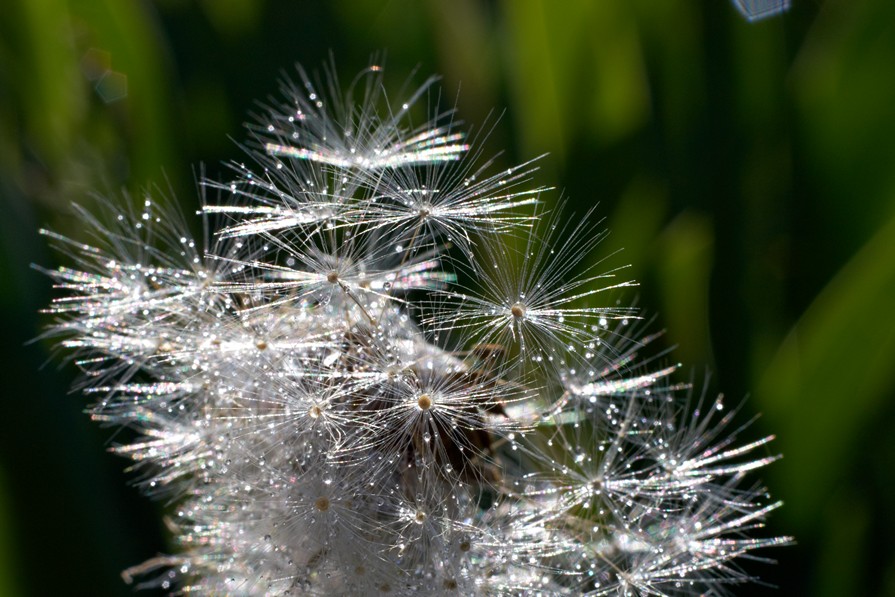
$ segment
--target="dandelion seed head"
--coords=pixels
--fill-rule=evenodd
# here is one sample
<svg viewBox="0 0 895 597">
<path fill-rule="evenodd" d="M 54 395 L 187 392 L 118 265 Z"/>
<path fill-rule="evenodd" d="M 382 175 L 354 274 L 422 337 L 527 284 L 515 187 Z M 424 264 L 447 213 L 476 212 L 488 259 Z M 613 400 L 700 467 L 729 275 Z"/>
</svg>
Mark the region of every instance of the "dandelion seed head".
<svg viewBox="0 0 895 597">
<path fill-rule="evenodd" d="M 618 297 L 635 283 L 598 251 L 603 232 L 560 207 L 550 212 L 533 180 L 537 159 L 508 168 L 483 157 L 448 109 L 439 108 L 432 78 L 405 96 L 389 97 L 376 61 L 342 90 L 330 65 L 320 77 L 303 70 L 256 116 L 246 162 L 229 163 L 231 180 L 204 180 L 201 188 L 217 192 L 220 202 L 198 210 L 212 233 L 204 244 L 191 239 L 179 215 L 150 194 L 107 208 L 103 218 L 75 208 L 94 240 L 90 245 L 43 231 L 74 263 L 48 272 L 61 294 L 47 310 L 55 319 L 48 331 L 86 374 L 80 388 L 95 401 L 90 416 L 101 423 L 134 429 L 135 439 L 112 450 L 131 460 L 140 488 L 171 505 L 178 552 L 127 570 L 124 578 L 166 590 L 214 594 L 698 594 L 750 579 L 735 563 L 755 550 L 787 544 L 789 537 L 757 537 L 766 517 L 779 506 L 746 477 L 779 458 L 766 452 L 774 437 L 738 442 L 744 428 L 731 428 L 736 410 L 694 394 L 690 384 L 673 381 L 680 367 L 654 348 L 638 312 Z M 411 120 L 426 105 L 429 119 Z"/>
</svg>

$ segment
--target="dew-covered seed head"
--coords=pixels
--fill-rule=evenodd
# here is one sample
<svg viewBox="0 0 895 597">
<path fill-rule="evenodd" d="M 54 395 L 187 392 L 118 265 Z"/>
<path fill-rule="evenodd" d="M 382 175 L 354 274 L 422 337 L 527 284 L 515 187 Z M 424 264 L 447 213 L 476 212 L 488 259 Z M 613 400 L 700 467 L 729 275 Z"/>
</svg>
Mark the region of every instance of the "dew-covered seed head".
<svg viewBox="0 0 895 597">
<path fill-rule="evenodd" d="M 190 522 L 178 526 L 185 553 L 130 569 L 153 573 L 162 564 L 175 566 L 160 586 L 176 591 L 176 578 L 186 578 L 201 593 L 342 593 L 469 592 L 468 587 L 490 594 L 697 593 L 743 577 L 728 560 L 755 548 L 786 544 L 788 537 L 748 539 L 740 531 L 758 527 L 776 504 L 738 485 L 740 475 L 777 459 L 737 460 L 769 439 L 738 448 L 729 444 L 702 415 L 682 425 L 676 422 L 676 385 L 662 381 L 673 368 L 639 372 L 638 351 L 645 343 L 608 326 L 612 319 L 627 325 L 630 309 L 598 301 L 596 285 L 615 274 L 585 268 L 601 235 L 580 218 L 543 217 L 541 187 L 526 189 L 533 162 L 491 174 L 461 158 L 469 148 L 448 110 L 417 130 L 391 107 L 321 96 L 302 71 L 302 85 L 289 86 L 290 100 L 259 126 L 264 151 L 251 150 L 263 173 L 234 162 L 238 180 L 207 183 L 234 201 L 202 211 L 231 215 L 234 221 L 217 235 L 234 242 L 200 250 L 177 230 L 158 229 L 151 236 L 181 240 L 172 254 L 148 245 L 148 224 L 165 225 L 147 208 L 117 227 L 93 231 L 110 242 L 92 247 L 50 235 L 78 252 L 83 272 L 64 268 L 50 274 L 70 295 L 53 302 L 67 345 L 85 354 L 102 396 L 95 411 L 98 419 L 135 428 L 143 437 L 117 452 L 149 465 L 149 489 L 169 488 Z M 365 88 L 369 97 L 385 99 L 378 78 Z M 220 495 L 234 496 L 237 507 L 219 507 Z M 207 471 L 210 456 L 224 464 Z M 514 235 L 527 244 L 517 254 Z"/>
</svg>

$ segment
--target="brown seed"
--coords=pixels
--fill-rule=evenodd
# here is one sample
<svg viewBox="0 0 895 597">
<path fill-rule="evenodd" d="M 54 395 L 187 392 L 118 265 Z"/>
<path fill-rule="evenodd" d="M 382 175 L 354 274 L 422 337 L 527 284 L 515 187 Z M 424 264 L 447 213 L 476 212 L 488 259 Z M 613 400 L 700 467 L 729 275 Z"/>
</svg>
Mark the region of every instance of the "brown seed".
<svg viewBox="0 0 895 597">
<path fill-rule="evenodd" d="M 447 590 L 456 590 L 458 585 L 456 580 L 452 579 L 445 579 L 443 582 L 443 587 Z"/>
<path fill-rule="evenodd" d="M 483 344 L 478 344 L 472 348 L 472 354 L 481 359 L 496 358 L 501 358 L 507 350 L 503 345 L 494 343 L 485 343 Z"/>
<path fill-rule="evenodd" d="M 524 306 L 518 303 L 512 305 L 510 310 L 512 315 L 516 318 L 522 318 L 525 314 L 525 310 Z"/>
<path fill-rule="evenodd" d="M 417 402 L 418 406 L 421 410 L 426 410 L 430 409 L 433 405 L 433 401 L 429 395 L 424 393 L 420 395 Z"/>
<path fill-rule="evenodd" d="M 324 497 L 319 497 L 315 502 L 315 506 L 319 511 L 324 512 L 328 511 L 330 507 L 330 502 L 328 498 Z"/>
<path fill-rule="evenodd" d="M 339 278 L 338 274 L 336 271 L 332 271 L 327 274 L 327 281 L 331 284 L 335 284 L 338 282 Z"/>
<path fill-rule="evenodd" d="M 256 343 L 256 347 L 257 349 L 262 351 L 267 349 L 268 345 L 266 341 L 262 340 L 261 340 Z"/>
<path fill-rule="evenodd" d="M 318 405 L 314 405 L 309 408 L 308 414 L 311 418 L 315 419 L 319 418 L 322 414 L 322 410 Z"/>
</svg>

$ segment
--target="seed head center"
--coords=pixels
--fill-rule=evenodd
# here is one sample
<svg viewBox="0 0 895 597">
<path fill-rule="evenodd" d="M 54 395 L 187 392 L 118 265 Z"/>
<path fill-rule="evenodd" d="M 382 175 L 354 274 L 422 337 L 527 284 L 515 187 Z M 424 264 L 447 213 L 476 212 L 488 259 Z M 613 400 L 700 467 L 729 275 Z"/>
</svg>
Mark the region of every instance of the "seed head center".
<svg viewBox="0 0 895 597">
<path fill-rule="evenodd" d="M 315 502 L 315 507 L 321 512 L 326 512 L 330 507 L 330 500 L 326 497 L 319 497 Z"/>
<path fill-rule="evenodd" d="M 319 418 L 322 414 L 322 409 L 318 405 L 314 405 L 309 408 L 308 414 L 311 418 L 315 419 Z"/>
<path fill-rule="evenodd" d="M 520 319 L 525 316 L 525 308 L 521 303 L 516 303 L 511 306 L 510 311 L 514 318 Z"/>
<path fill-rule="evenodd" d="M 430 409 L 433 405 L 433 400 L 429 395 L 424 393 L 419 396 L 417 403 L 419 408 L 424 411 Z"/>
<path fill-rule="evenodd" d="M 327 275 L 326 280 L 331 284 L 335 284 L 339 281 L 339 276 L 337 272 L 335 271 L 330 271 Z"/>
</svg>

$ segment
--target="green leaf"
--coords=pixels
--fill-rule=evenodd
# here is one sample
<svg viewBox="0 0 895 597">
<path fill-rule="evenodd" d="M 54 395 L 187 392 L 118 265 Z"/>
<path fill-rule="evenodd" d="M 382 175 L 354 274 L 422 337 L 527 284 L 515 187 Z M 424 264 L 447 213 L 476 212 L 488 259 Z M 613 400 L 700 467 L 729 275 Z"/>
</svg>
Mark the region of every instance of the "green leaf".
<svg viewBox="0 0 895 597">
<path fill-rule="evenodd" d="M 711 354 L 708 313 L 709 288 L 714 246 L 714 235 L 710 217 L 688 209 L 673 220 L 663 232 L 659 240 L 658 263 L 658 281 L 661 289 L 663 321 L 667 322 L 668 337 L 677 344 L 676 357 L 687 363 L 705 363 L 705 355 Z"/>
<path fill-rule="evenodd" d="M 0 597 L 19 595 L 21 592 L 17 590 L 17 580 L 14 574 L 16 569 L 15 552 L 12 540 L 12 532 L 11 525 L 12 515 L 7 498 L 5 472 L 0 469 Z"/>
<path fill-rule="evenodd" d="M 881 411 L 895 386 L 895 320 L 892 316 L 892 301 L 895 296 L 895 219 L 892 219 L 860 250 L 819 295 L 788 335 L 760 382 L 757 398 L 770 421 L 768 425 L 780 434 L 779 447 L 785 455 L 785 465 L 773 469 L 785 498 L 797 506 L 785 511 L 796 523 L 808 528 L 828 503 L 830 489 L 836 487 L 860 453 L 859 446 L 863 426 L 872 421 L 874 414 Z"/>
</svg>

